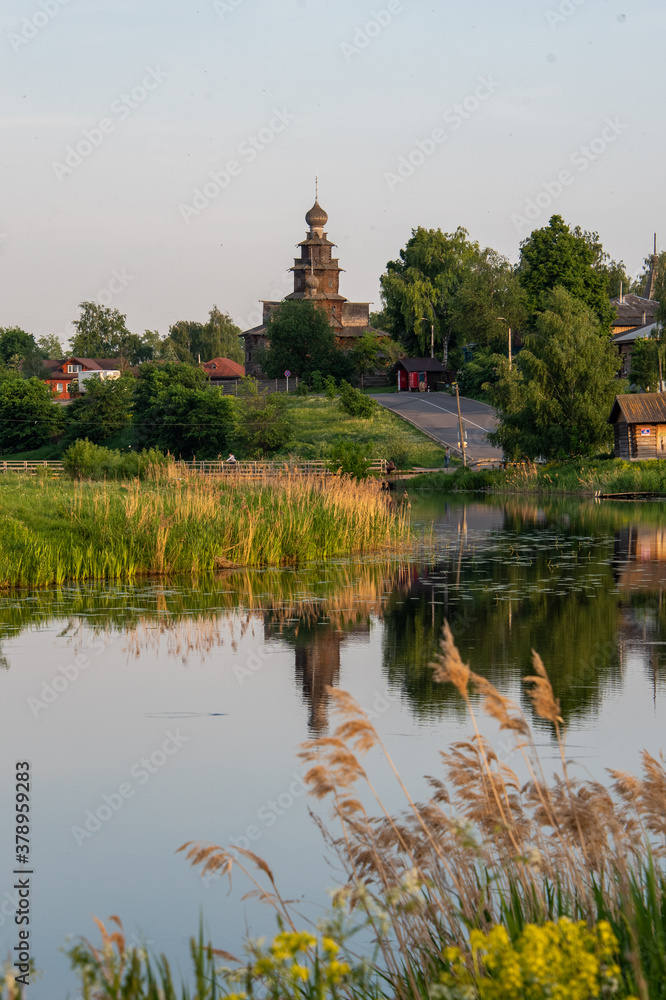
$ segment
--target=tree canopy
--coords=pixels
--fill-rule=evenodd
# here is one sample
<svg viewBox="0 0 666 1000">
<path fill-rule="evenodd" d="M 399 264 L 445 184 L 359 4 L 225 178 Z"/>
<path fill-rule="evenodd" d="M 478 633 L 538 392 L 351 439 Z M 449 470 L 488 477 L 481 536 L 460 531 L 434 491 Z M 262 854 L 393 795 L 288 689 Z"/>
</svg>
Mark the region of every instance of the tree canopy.
<svg viewBox="0 0 666 1000">
<path fill-rule="evenodd" d="M 460 226 L 454 233 L 417 227 L 396 260 L 388 262 L 386 272 L 380 279 L 384 309 L 376 319 L 412 355 L 429 355 L 433 333 L 435 353 L 447 366 L 451 352 L 458 346 L 470 342 L 499 349 L 507 340 L 507 324 L 515 330 L 520 328 L 526 317 L 525 293 L 510 262 L 490 248 L 482 249 L 477 242 L 471 241 L 466 230 Z"/>
<path fill-rule="evenodd" d="M 608 262 L 597 233 L 583 231 L 578 226 L 572 231 L 560 215 L 553 215 L 547 226 L 533 231 L 521 244 L 519 271 L 520 281 L 527 293 L 529 307 L 534 314 L 543 309 L 550 292 L 557 287 L 563 288 L 593 310 L 602 328 L 609 330 L 614 310 L 609 301 L 609 285 L 610 277 L 605 268 Z"/>
<path fill-rule="evenodd" d="M 14 373 L 2 373 L 0 377 L 0 450 L 5 453 L 16 453 L 39 448 L 54 441 L 62 428 L 63 418 L 62 408 L 53 403 L 50 389 L 38 378 L 24 378 Z"/>
<path fill-rule="evenodd" d="M 204 372 L 199 368 L 177 363 L 162 363 L 142 364 L 136 383 L 134 397 L 134 434 L 139 447 L 155 447 L 181 458 L 215 458 L 224 450 L 233 428 L 233 400 L 224 396 L 219 388 L 209 386 Z"/>
<path fill-rule="evenodd" d="M 563 458 L 593 454 L 600 447 L 609 443 L 612 435 L 607 421 L 615 395 L 623 391 L 624 383 L 616 379 L 620 363 L 617 349 L 606 335 L 594 311 L 561 286 L 542 296 L 543 309 L 536 317 L 533 331 L 525 336 L 525 345 L 510 372 L 505 361 L 502 376 L 490 392 L 501 422 L 492 439 L 512 458 Z"/>
<path fill-rule="evenodd" d="M 337 349 L 334 332 L 323 309 L 310 300 L 284 300 L 272 311 L 266 325 L 266 336 L 270 345 L 263 351 L 262 366 L 269 378 L 283 377 L 286 370 L 299 377 L 308 378 L 316 371 L 324 375 L 331 374 L 337 377 L 344 377 L 353 370 L 353 359 L 345 352 Z"/>
<path fill-rule="evenodd" d="M 67 406 L 67 415 L 69 422 L 64 435 L 64 442 L 68 443 L 79 438 L 86 438 L 93 443 L 102 444 L 129 427 L 131 420 L 132 402 L 135 380 L 132 375 L 123 375 L 116 379 L 91 378 L 87 380 L 85 390 Z"/>
<path fill-rule="evenodd" d="M 178 321 L 170 327 L 169 334 L 164 343 L 164 347 L 171 346 L 179 360 L 192 364 L 197 364 L 200 358 L 203 363 L 217 357 L 225 357 L 240 363 L 244 362 L 244 351 L 239 338 L 241 331 L 226 313 L 225 315 L 214 305 L 206 323 L 194 321 Z"/>
</svg>

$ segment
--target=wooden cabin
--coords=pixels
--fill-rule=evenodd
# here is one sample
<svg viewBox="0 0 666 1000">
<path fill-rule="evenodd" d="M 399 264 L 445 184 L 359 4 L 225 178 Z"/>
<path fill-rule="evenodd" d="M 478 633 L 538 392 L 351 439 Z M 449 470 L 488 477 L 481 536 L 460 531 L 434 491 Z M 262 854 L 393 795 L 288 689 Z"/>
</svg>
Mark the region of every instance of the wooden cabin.
<svg viewBox="0 0 666 1000">
<path fill-rule="evenodd" d="M 666 393 L 619 394 L 615 400 L 609 419 L 614 429 L 614 451 L 615 457 L 631 460 L 666 459 Z"/>
</svg>

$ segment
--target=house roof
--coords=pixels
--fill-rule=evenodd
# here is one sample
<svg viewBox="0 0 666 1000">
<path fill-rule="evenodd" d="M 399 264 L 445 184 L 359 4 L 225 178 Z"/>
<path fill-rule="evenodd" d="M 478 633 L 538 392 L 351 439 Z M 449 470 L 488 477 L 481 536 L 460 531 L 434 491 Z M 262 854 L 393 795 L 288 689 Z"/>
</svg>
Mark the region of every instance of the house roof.
<svg viewBox="0 0 666 1000">
<path fill-rule="evenodd" d="M 614 423 L 620 420 L 630 423 L 666 423 L 666 393 L 643 393 L 641 394 L 624 394 L 616 396 L 608 422 Z"/>
<path fill-rule="evenodd" d="M 642 338 L 649 338 L 656 330 L 658 324 L 654 322 L 624 332 L 613 336 L 612 339 L 615 344 L 629 343 Z"/>
<path fill-rule="evenodd" d="M 409 372 L 444 372 L 445 368 L 438 359 L 428 357 L 426 358 L 404 358 L 399 360 L 398 365 L 403 367 Z"/>
<path fill-rule="evenodd" d="M 657 301 L 633 294 L 626 294 L 622 298 L 618 297 L 611 299 L 611 304 L 617 309 L 617 316 L 612 322 L 611 327 L 641 326 L 654 320 L 659 305 Z"/>
<path fill-rule="evenodd" d="M 245 376 L 245 368 L 238 363 L 228 358 L 217 357 L 201 365 L 205 372 L 213 377 L 224 378 L 236 378 Z"/>
<path fill-rule="evenodd" d="M 94 359 L 70 356 L 59 360 L 48 359 L 44 361 L 44 369 L 52 371 L 53 377 L 70 376 L 74 374 L 64 371 L 64 366 L 71 363 L 81 364 L 84 369 L 89 371 L 112 370 L 118 370 L 118 365 L 119 359 Z"/>
</svg>

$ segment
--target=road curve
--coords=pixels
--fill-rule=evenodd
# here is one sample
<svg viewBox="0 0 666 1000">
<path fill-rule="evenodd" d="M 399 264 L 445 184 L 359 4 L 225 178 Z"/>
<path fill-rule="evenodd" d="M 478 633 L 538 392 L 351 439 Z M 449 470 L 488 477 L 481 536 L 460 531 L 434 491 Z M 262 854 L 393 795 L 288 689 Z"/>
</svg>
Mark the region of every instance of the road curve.
<svg viewBox="0 0 666 1000">
<path fill-rule="evenodd" d="M 373 395 L 376 401 L 413 424 L 443 445 L 449 445 L 454 451 L 458 452 L 458 420 L 455 397 L 442 392 L 434 393 L 398 392 Z M 477 400 L 460 397 L 460 406 L 464 426 L 467 432 L 467 455 L 470 462 L 486 459 L 501 460 L 502 450 L 491 445 L 486 439 L 487 432 L 495 429 L 498 421 L 493 408 Z"/>
</svg>

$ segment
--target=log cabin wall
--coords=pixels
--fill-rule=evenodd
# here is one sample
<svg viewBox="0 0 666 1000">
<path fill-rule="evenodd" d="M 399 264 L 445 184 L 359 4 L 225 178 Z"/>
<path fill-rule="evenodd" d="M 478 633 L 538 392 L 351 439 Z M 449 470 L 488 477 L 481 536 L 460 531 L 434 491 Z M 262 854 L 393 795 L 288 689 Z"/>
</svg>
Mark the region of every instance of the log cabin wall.
<svg viewBox="0 0 666 1000">
<path fill-rule="evenodd" d="M 640 460 L 657 458 L 657 425 L 653 424 L 631 424 L 630 429 L 631 451 L 631 458 Z"/>
<path fill-rule="evenodd" d="M 615 457 L 628 460 L 631 456 L 630 451 L 628 425 L 626 422 L 618 422 L 614 424 L 614 451 Z"/>
</svg>

